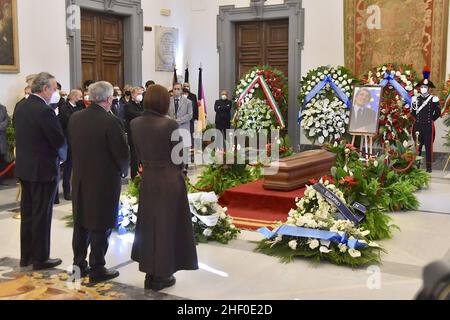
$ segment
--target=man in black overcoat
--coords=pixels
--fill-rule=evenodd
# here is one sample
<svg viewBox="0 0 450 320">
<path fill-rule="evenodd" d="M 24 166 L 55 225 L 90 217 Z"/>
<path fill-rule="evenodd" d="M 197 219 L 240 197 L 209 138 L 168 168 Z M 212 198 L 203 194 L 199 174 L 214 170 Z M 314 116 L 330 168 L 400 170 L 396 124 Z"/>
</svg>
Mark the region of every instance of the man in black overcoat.
<svg viewBox="0 0 450 320">
<path fill-rule="evenodd" d="M 65 139 L 57 117 L 53 110 L 48 105 L 57 91 L 57 84 L 55 78 L 47 73 L 40 73 L 34 79 L 31 87 L 32 95 L 17 106 L 13 120 L 15 129 L 16 151 L 16 165 L 15 172 L 21 184 L 22 189 L 21 198 L 21 267 L 26 267 L 32 264 L 35 270 L 45 269 L 55 267 L 62 263 L 60 259 L 50 259 L 50 235 L 53 205 L 56 194 L 59 164 L 58 159 L 58 151 L 65 143 Z"/>
<path fill-rule="evenodd" d="M 89 88 L 89 94 L 92 104 L 84 110 L 76 113 L 71 116 L 68 129 L 72 155 L 73 170 L 72 189 L 74 224 L 73 242 L 74 266 L 79 268 L 82 276 L 89 274 L 90 282 L 98 282 L 113 279 L 119 275 L 118 271 L 105 269 L 105 257 L 108 247 L 108 240 L 112 230 L 117 224 L 122 175 L 126 175 L 129 156 L 129 151 L 125 136 L 124 130 L 119 119 L 109 112 L 114 99 L 112 85 L 103 81 L 92 84 Z M 89 261 L 90 271 L 86 259 L 89 244 L 91 250 Z"/>
</svg>

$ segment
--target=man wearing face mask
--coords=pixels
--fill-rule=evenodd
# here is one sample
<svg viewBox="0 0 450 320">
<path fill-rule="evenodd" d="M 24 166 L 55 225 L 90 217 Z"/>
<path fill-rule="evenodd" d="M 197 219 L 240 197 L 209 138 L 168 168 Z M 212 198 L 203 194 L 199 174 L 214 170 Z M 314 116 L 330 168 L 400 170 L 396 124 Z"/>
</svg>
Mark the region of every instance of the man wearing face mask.
<svg viewBox="0 0 450 320">
<path fill-rule="evenodd" d="M 419 153 L 421 156 L 423 147 L 425 145 L 426 155 L 426 170 L 430 173 L 432 172 L 433 152 L 433 146 L 435 139 L 435 127 L 434 122 L 441 116 L 440 101 L 438 97 L 434 96 L 429 93 L 429 88 L 435 88 L 435 85 L 429 80 L 430 72 L 426 67 L 423 73 L 424 79 L 417 84 L 416 88 L 420 88 L 420 95 L 413 97 L 412 104 L 412 116 L 416 119 L 413 130 L 413 135 L 417 132 L 419 133 L 418 141 L 419 143 Z"/>
<path fill-rule="evenodd" d="M 51 100 L 49 104 L 50 108 L 52 108 L 57 116 L 59 115 L 59 105 L 62 98 L 60 94 L 60 89 L 58 89 L 58 88 L 61 88 L 59 84 L 59 87 L 57 83 L 57 89 L 51 98 Z"/>
<path fill-rule="evenodd" d="M 72 245 L 74 254 L 73 264 L 80 269 L 82 278 L 89 273 L 90 282 L 100 282 L 115 278 L 119 275 L 118 271 L 105 269 L 105 256 L 108 249 L 108 240 L 112 230 L 117 224 L 121 186 L 121 177 L 127 170 L 129 152 L 124 133 L 121 125 L 117 118 L 110 114 L 113 97 L 113 88 L 110 83 L 102 81 L 92 84 L 89 88 L 89 93 L 92 104 L 86 109 L 76 113 L 71 116 L 68 127 L 69 140 L 72 148 L 73 164 L 73 208 L 74 224 Z M 86 260 L 88 247 L 90 247 L 89 265 Z"/>
<path fill-rule="evenodd" d="M 128 141 L 130 148 L 130 174 L 133 179 L 137 176 L 139 163 L 137 158 L 136 153 L 132 139 L 130 124 L 132 120 L 142 115 L 144 110 L 142 105 L 143 97 L 143 89 L 139 87 L 136 87 L 131 90 L 131 99 L 124 107 L 125 128 L 128 136 Z"/>
<path fill-rule="evenodd" d="M 198 106 L 198 102 L 197 95 L 196 95 L 190 91 L 190 84 L 188 83 L 184 83 L 183 86 L 183 95 L 192 102 L 193 113 L 193 117 L 190 124 L 191 136 L 192 137 L 195 130 L 195 121 L 198 121 L 199 113 Z"/>
<path fill-rule="evenodd" d="M 224 141 L 226 140 L 226 130 L 231 128 L 231 115 L 232 101 L 228 97 L 228 92 L 224 90 L 221 93 L 221 99 L 216 101 L 214 109 L 215 109 L 216 115 L 215 121 L 216 129 L 221 131 L 223 135 Z"/>
<path fill-rule="evenodd" d="M 15 129 L 16 149 L 16 165 L 15 172 L 21 184 L 21 254 L 20 267 L 26 267 L 32 264 L 34 269 L 38 270 L 56 267 L 62 263 L 61 259 L 50 259 L 50 235 L 53 205 L 56 191 L 58 172 L 58 151 L 65 143 L 64 135 L 57 117 L 54 112 L 48 105 L 52 101 L 56 100 L 57 85 L 54 76 L 47 73 L 39 73 L 34 79 L 31 86 L 32 95 L 18 106 L 13 121 Z"/>
<path fill-rule="evenodd" d="M 114 95 L 115 99 L 114 103 L 116 108 L 116 116 L 123 121 L 124 121 L 124 107 L 125 103 L 123 101 L 123 97 L 122 90 L 120 89 L 121 88 L 117 86 L 115 87 L 114 88 Z"/>
<path fill-rule="evenodd" d="M 67 101 L 62 105 L 59 115 L 59 119 L 65 136 L 68 142 L 68 127 L 69 121 L 72 115 L 77 112 L 81 111 L 85 108 L 79 106 L 78 102 L 83 100 L 82 92 L 78 89 L 74 89 L 69 93 Z M 71 191 L 71 187 L 70 183 L 72 171 L 72 162 L 71 147 L 69 142 L 68 145 L 67 159 L 63 166 L 63 191 L 65 200 L 72 201 Z"/>
<path fill-rule="evenodd" d="M 193 108 L 192 103 L 189 99 L 185 98 L 182 94 L 182 85 L 179 83 L 175 83 L 173 87 L 173 92 L 174 96 L 170 98 L 170 105 L 168 115 L 179 124 L 179 128 L 185 133 L 190 133 L 191 132 L 190 123 L 193 117 Z M 183 156 L 185 165 L 184 166 L 184 173 L 187 174 L 188 164 L 189 151 L 192 145 L 191 136 L 190 135 L 183 135 Z"/>
<path fill-rule="evenodd" d="M 92 80 L 87 80 L 85 81 L 84 81 L 82 90 L 83 94 L 83 98 L 82 100 L 78 102 L 78 106 L 83 108 L 83 109 L 88 107 L 90 103 L 90 100 L 88 90 L 89 86 L 95 82 Z"/>
</svg>

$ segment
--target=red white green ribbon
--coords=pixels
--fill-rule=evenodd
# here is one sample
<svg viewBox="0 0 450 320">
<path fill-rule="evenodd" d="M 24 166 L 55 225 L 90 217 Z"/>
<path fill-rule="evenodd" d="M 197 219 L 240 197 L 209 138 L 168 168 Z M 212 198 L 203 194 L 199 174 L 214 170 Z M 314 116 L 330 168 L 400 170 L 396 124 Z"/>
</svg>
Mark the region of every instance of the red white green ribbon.
<svg viewBox="0 0 450 320">
<path fill-rule="evenodd" d="M 253 80 L 243 92 L 239 98 L 238 101 L 242 101 L 249 93 L 255 86 L 258 82 L 260 84 L 262 89 L 271 108 L 275 114 L 276 117 L 282 129 L 285 128 L 285 122 L 281 112 L 275 99 L 273 96 L 270 88 L 262 75 L 257 75 Z"/>
</svg>

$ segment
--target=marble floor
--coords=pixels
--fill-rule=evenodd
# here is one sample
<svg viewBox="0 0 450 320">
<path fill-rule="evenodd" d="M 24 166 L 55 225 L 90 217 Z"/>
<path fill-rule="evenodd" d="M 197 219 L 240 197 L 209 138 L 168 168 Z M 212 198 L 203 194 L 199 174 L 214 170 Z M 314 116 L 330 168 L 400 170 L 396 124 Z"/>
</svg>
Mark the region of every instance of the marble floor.
<svg viewBox="0 0 450 320">
<path fill-rule="evenodd" d="M 255 245 L 251 242 L 262 238 L 257 232 L 243 231 L 239 238 L 228 245 L 214 243 L 198 245 L 198 253 L 201 267 L 199 271 L 176 273 L 177 285 L 162 292 L 165 298 L 240 300 L 255 299 L 259 300 L 274 299 L 413 299 L 421 286 L 422 269 L 425 265 L 436 260 L 444 260 L 450 263 L 450 185 L 449 172 L 441 172 L 434 173 L 429 189 L 417 193 L 422 205 L 419 212 L 392 213 L 393 221 L 401 230 L 396 230 L 393 239 L 379 242 L 388 251 L 383 256 L 381 265 L 357 269 L 336 266 L 326 263 L 315 265 L 308 261 L 300 259 L 290 264 L 282 264 L 277 259 L 254 252 Z M 136 263 L 130 261 L 132 235 L 120 236 L 113 234 L 110 243 L 110 248 L 106 258 L 108 267 L 117 268 L 122 275 L 114 281 L 136 290 L 136 297 L 143 297 L 144 274 L 140 273 Z M 13 185 L 0 187 L 0 259 L 6 257 L 19 259 L 19 229 L 20 221 L 14 219 L 12 209 L 17 208 L 15 201 L 16 191 Z M 52 230 L 52 257 L 63 258 L 62 270 L 69 266 L 72 260 L 71 243 L 71 229 L 65 226 L 64 217 L 71 212 L 71 203 L 64 202 L 55 206 Z M 147 296 L 151 300 L 155 296 Z"/>
</svg>

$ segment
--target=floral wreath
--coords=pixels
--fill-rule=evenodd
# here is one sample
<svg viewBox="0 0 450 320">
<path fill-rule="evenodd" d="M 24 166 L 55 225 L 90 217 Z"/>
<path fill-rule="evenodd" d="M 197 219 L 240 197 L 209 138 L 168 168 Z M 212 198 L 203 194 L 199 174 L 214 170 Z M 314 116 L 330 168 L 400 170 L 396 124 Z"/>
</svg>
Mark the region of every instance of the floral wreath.
<svg viewBox="0 0 450 320">
<path fill-rule="evenodd" d="M 414 122 L 409 106 L 405 104 L 405 101 L 392 85 L 388 84 L 384 89 L 383 92 L 379 122 L 379 133 L 377 140 L 383 145 L 387 141 L 393 144 L 397 141 L 402 141 L 409 140 Z M 410 66 L 402 64 L 388 63 L 374 68 L 363 76 L 362 83 L 368 85 L 376 85 L 381 83 L 385 77 L 387 73 L 394 75 L 394 79 L 408 92 L 411 97 L 414 93 L 414 88 L 417 82 L 417 74 Z"/>
<path fill-rule="evenodd" d="M 287 118 L 288 100 L 288 83 L 287 79 L 281 71 L 269 66 L 255 67 L 242 77 L 237 86 L 235 92 L 235 99 L 236 105 L 241 105 L 237 107 L 237 111 L 233 121 L 236 128 L 245 130 L 250 129 L 258 130 L 263 129 L 275 129 L 280 128 L 279 122 L 268 102 L 265 94 L 260 84 L 256 83 L 243 100 L 239 101 L 241 96 L 244 92 L 251 84 L 257 76 L 262 76 L 267 84 L 273 97 L 281 112 L 282 117 Z"/>
<path fill-rule="evenodd" d="M 333 206 L 311 186 L 307 186 L 303 199 L 296 199 L 296 208 L 290 211 L 288 219 L 284 225 L 333 232 L 343 235 L 349 239 L 353 239 L 367 245 L 363 248 L 359 249 L 351 248 L 345 243 L 339 243 L 311 238 L 304 238 L 280 235 L 274 238 L 262 240 L 259 244 L 257 251 L 273 256 L 277 256 L 284 262 L 290 262 L 296 257 L 304 257 L 313 258 L 319 260 L 327 260 L 335 264 L 342 265 L 357 266 L 380 262 L 380 254 L 383 250 L 378 244 L 371 242 L 368 238 L 370 231 L 357 226 L 352 222 L 348 220 L 340 220 L 336 219 L 336 215 L 337 209 Z M 344 204 L 346 203 L 343 192 L 338 189 L 332 178 L 328 178 L 319 180 L 327 189 L 335 194 Z"/>
<path fill-rule="evenodd" d="M 218 203 L 218 199 L 214 192 L 201 192 L 188 195 L 189 203 L 192 216 L 192 220 L 196 242 L 205 243 L 209 241 L 216 241 L 226 245 L 231 240 L 235 239 L 240 232 L 233 223 L 233 219 L 227 214 L 227 208 L 222 208 Z"/>
<path fill-rule="evenodd" d="M 336 94 L 329 85 L 324 88 L 313 98 L 305 106 L 302 113 L 302 119 L 301 126 L 305 131 L 306 137 L 313 143 L 317 142 L 321 144 L 341 139 L 346 134 L 349 121 L 350 111 L 348 107 Z M 350 98 L 353 92 L 353 86 L 357 81 L 347 68 L 340 66 L 336 68 L 327 66 L 322 66 L 309 72 L 300 82 L 300 93 L 298 99 L 299 103 L 303 106 L 305 98 L 316 86 L 328 76 L 331 76 L 335 84 L 346 96 Z"/>
</svg>

